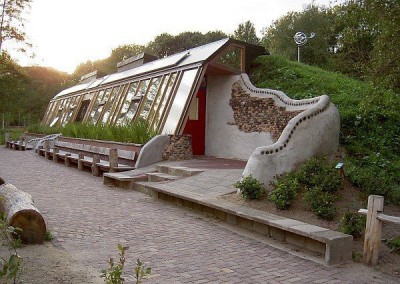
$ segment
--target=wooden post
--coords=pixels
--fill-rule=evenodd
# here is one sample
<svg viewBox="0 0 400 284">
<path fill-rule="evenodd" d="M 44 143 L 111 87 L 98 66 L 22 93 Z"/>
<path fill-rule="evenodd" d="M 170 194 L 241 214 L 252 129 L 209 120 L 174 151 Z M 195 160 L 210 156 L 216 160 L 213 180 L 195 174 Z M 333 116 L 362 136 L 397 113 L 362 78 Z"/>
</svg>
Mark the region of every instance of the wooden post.
<svg viewBox="0 0 400 284">
<path fill-rule="evenodd" d="M 96 164 L 99 163 L 100 163 L 100 156 L 98 155 L 94 155 L 93 157 L 92 168 L 91 166 L 92 172 L 92 174 L 95 176 L 100 176 L 100 167 Z"/>
<path fill-rule="evenodd" d="M 383 211 L 384 197 L 376 195 L 370 195 L 368 199 L 368 209 L 367 217 L 365 234 L 364 243 L 364 264 L 375 266 L 378 262 L 379 250 L 381 240 L 381 236 L 382 222 L 376 216 Z"/>
<path fill-rule="evenodd" d="M 56 147 L 54 147 L 53 150 L 53 162 L 54 162 L 58 163 L 59 161 L 58 152 L 59 154 L 59 149 Z"/>
<path fill-rule="evenodd" d="M 109 158 L 110 168 L 109 172 L 116 172 L 116 169 L 118 165 L 118 154 L 117 149 L 110 149 L 109 154 Z"/>
<path fill-rule="evenodd" d="M 84 157 L 83 153 L 79 153 L 78 156 L 78 170 L 83 171 L 84 167 L 84 163 L 83 161 Z"/>
<path fill-rule="evenodd" d="M 24 149 L 23 144 L 24 140 L 22 136 L 19 141 L 19 149 L 17 150 L 23 151 Z"/>
<path fill-rule="evenodd" d="M 46 159 L 49 159 L 49 156 L 50 152 L 49 154 L 50 149 L 49 142 L 50 141 L 46 140 L 44 142 L 44 153 L 45 151 L 44 155 Z"/>
<path fill-rule="evenodd" d="M 71 154 L 70 153 L 66 153 L 64 157 L 64 162 L 65 166 L 71 167 L 69 166 L 71 166 L 71 162 L 70 158 Z"/>
<path fill-rule="evenodd" d="M 9 145 L 10 134 L 11 133 L 7 132 L 5 134 L 5 140 L 6 148 L 9 148 L 10 144 Z"/>
</svg>

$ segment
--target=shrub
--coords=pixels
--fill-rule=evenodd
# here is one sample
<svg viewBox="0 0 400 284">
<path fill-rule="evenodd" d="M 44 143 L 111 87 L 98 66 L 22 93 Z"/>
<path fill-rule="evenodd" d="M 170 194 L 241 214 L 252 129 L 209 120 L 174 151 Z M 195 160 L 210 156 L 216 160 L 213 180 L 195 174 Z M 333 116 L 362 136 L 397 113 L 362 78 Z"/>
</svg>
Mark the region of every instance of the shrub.
<svg viewBox="0 0 400 284">
<path fill-rule="evenodd" d="M 342 179 L 335 168 L 335 165 L 327 161 L 326 158 L 312 158 L 300 167 L 300 168 L 297 172 L 297 176 L 301 184 L 308 188 L 320 187 L 323 191 L 330 192 L 334 192 L 338 190 L 342 185 Z"/>
<path fill-rule="evenodd" d="M 290 173 L 285 175 L 278 178 L 275 184 L 275 188 L 269 193 L 269 200 L 275 204 L 278 209 L 284 210 L 290 207 L 291 203 L 296 196 L 297 192 L 299 189 L 299 184 L 295 173 Z"/>
<path fill-rule="evenodd" d="M 305 201 L 309 203 L 312 211 L 319 217 L 323 219 L 329 220 L 333 219 L 337 212 L 337 208 L 333 206 L 337 198 L 333 193 L 327 192 L 323 190 L 319 187 L 316 187 L 312 189 L 308 189 L 304 196 Z"/>
<path fill-rule="evenodd" d="M 348 213 L 344 213 L 340 221 L 340 225 L 339 230 L 345 234 L 349 234 L 355 237 L 355 238 L 360 237 L 361 237 L 366 225 L 366 218 L 365 216 L 358 213 L 346 212 Z"/>
<path fill-rule="evenodd" d="M 251 176 L 253 175 L 250 175 L 246 177 L 241 181 L 234 184 L 235 187 L 240 189 L 240 192 L 243 198 L 252 200 L 254 199 L 258 199 L 264 194 L 265 190 L 265 189 L 262 183 L 256 179 Z"/>
<path fill-rule="evenodd" d="M 389 240 L 385 241 L 386 244 L 390 250 L 390 252 L 400 251 L 400 237 L 395 237 L 397 238 L 393 238 Z"/>
</svg>

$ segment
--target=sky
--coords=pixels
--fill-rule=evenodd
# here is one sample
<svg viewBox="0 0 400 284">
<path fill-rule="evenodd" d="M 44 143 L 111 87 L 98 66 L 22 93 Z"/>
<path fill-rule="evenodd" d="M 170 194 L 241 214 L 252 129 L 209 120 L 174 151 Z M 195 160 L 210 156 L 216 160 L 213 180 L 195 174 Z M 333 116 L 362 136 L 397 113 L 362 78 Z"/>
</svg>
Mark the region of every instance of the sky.
<svg viewBox="0 0 400 284">
<path fill-rule="evenodd" d="M 36 55 L 32 60 L 23 54 L 12 54 L 22 66 L 37 65 L 51 67 L 71 74 L 79 63 L 108 57 L 112 49 L 124 44 L 146 44 L 159 34 L 166 32 L 175 35 L 185 31 L 198 31 L 204 33 L 209 31 L 220 30 L 228 34 L 232 34 L 239 24 L 250 20 L 255 26 L 258 36 L 261 37 L 261 30 L 290 11 L 301 11 L 312 0 L 202 0 L 198 1 L 182 0 L 147 0 L 143 1 L 127 0 L 33 0 L 29 14 L 27 14 L 25 31 L 29 42 L 33 44 L 32 50 Z M 314 0 L 316 4 L 329 6 L 330 0 Z"/>
</svg>

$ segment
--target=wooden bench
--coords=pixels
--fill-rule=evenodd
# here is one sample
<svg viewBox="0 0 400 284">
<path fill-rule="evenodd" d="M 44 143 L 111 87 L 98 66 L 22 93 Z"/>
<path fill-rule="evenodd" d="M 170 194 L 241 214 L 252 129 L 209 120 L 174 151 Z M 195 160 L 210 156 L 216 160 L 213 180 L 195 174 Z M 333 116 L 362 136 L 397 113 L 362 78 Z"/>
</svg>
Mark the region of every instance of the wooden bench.
<svg viewBox="0 0 400 284">
<path fill-rule="evenodd" d="M 25 150 L 30 150 L 34 149 L 36 150 L 39 148 L 43 147 L 43 145 L 44 141 L 49 140 L 47 141 L 52 141 L 58 138 L 61 134 L 52 134 L 43 137 L 30 139 L 28 141 L 23 137 L 21 137 L 18 141 L 16 140 L 14 141 L 10 140 L 6 141 L 6 148 L 10 148 L 11 149 L 24 151 Z"/>
<path fill-rule="evenodd" d="M 79 170 L 83 170 L 85 166 L 91 167 L 93 175 L 99 176 L 102 171 L 117 172 L 131 170 L 135 169 L 135 165 L 137 154 L 135 151 L 131 151 L 107 147 L 97 146 L 81 143 L 74 143 L 62 141 L 55 141 L 53 148 L 50 148 L 50 144 L 45 142 L 43 149 L 39 149 L 38 154 L 54 161 L 57 162 L 63 161 L 65 165 L 70 166 L 75 163 Z"/>
</svg>

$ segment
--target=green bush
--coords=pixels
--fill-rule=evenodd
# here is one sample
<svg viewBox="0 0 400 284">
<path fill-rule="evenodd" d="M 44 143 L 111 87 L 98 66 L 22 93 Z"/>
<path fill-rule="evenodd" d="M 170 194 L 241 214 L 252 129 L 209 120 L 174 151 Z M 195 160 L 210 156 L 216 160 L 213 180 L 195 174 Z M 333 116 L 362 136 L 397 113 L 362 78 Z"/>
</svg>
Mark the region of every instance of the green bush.
<svg viewBox="0 0 400 284">
<path fill-rule="evenodd" d="M 300 186 L 295 173 L 289 173 L 285 175 L 278 178 L 275 184 L 274 188 L 269 194 L 269 200 L 275 204 L 278 209 L 284 210 L 289 208 L 292 202 L 296 196 Z"/>
<path fill-rule="evenodd" d="M 389 240 L 384 241 L 390 250 L 390 252 L 400 251 L 400 237 L 396 237 Z"/>
<path fill-rule="evenodd" d="M 250 175 L 246 177 L 241 181 L 234 184 L 235 187 L 240 189 L 240 192 L 243 198 L 252 200 L 255 199 L 259 199 L 265 193 L 265 189 L 262 183 L 256 179 L 251 176 L 253 175 Z"/>
<path fill-rule="evenodd" d="M 366 225 L 366 218 L 365 216 L 358 213 L 347 212 L 345 213 L 344 213 L 340 221 L 340 223 L 339 230 L 345 234 L 349 234 L 355 237 L 355 238 L 360 237 L 361 237 Z"/>
<path fill-rule="evenodd" d="M 320 187 L 323 191 L 328 192 L 334 192 L 338 190 L 342 185 L 342 179 L 335 168 L 335 164 L 329 163 L 326 158 L 312 158 L 301 166 L 297 173 L 298 181 L 303 185 L 308 188 Z"/>
<path fill-rule="evenodd" d="M 324 191 L 321 187 L 315 187 L 307 190 L 304 196 L 305 201 L 310 205 L 312 211 L 320 218 L 328 220 L 332 220 L 335 216 L 337 212 L 337 208 L 333 206 L 335 201 L 336 201 L 337 197 L 333 194 L 329 192 Z"/>
</svg>

